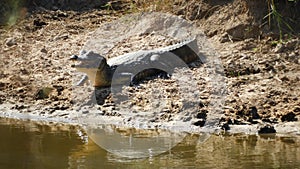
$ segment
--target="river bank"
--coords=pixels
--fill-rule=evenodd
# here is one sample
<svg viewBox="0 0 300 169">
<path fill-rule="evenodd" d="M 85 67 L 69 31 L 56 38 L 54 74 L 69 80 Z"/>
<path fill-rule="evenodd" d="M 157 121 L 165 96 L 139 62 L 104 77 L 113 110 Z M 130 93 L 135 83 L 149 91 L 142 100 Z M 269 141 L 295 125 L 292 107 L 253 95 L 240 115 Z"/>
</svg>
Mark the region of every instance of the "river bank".
<svg viewBox="0 0 300 169">
<path fill-rule="evenodd" d="M 300 102 L 300 65 L 300 41 L 298 36 L 285 37 L 284 41 L 280 42 L 277 34 L 267 30 L 266 26 L 259 28 L 254 24 L 259 20 L 253 19 L 253 4 L 237 0 L 231 3 L 217 4 L 201 3 L 203 11 L 197 14 L 191 4 L 178 3 L 182 8 L 172 12 L 194 21 L 207 37 L 208 41 L 219 54 L 224 70 L 225 80 L 227 92 L 225 102 L 222 108 L 222 116 L 219 127 L 232 132 L 256 133 L 260 131 L 268 133 L 290 133 L 299 134 Z M 95 109 L 96 114 L 89 115 L 89 119 L 97 115 L 108 122 L 113 120 L 117 123 L 121 122 L 127 125 L 134 124 L 121 118 L 108 100 L 107 104 L 78 111 L 78 105 L 74 104 L 74 91 L 73 82 L 76 71 L 71 65 L 69 58 L 72 54 L 77 54 L 84 46 L 94 31 L 103 24 L 114 20 L 128 13 L 127 7 L 122 9 L 91 9 L 82 11 L 50 9 L 37 6 L 36 10 L 25 14 L 24 18 L 11 27 L 2 26 L 0 30 L 1 36 L 0 42 L 1 47 L 0 93 L 1 117 L 20 118 L 71 123 L 72 124 L 80 122 L 86 116 L 86 112 Z M 183 126 L 188 124 L 191 131 L 199 132 L 205 119 L 202 115 L 209 113 L 207 106 L 208 102 L 203 101 L 197 112 L 182 122 Z M 172 126 L 173 112 L 180 112 L 180 107 L 174 103 L 171 107 L 162 113 L 158 119 L 154 119 L 152 126 Z M 156 85 L 158 89 L 163 86 L 172 87 L 167 85 L 168 81 L 158 80 L 147 83 L 142 89 L 136 88 L 135 93 L 137 98 L 145 94 L 145 89 Z M 150 45 L 151 39 L 137 39 L 132 38 L 124 44 L 135 48 L 138 41 Z M 201 79 L 203 67 L 193 69 L 196 78 Z M 112 51 L 118 54 L 125 47 L 121 45 Z M 147 98 L 142 98 L 134 103 L 139 104 Z M 258 7 L 259 15 L 265 15 Z M 235 6 L 239 6 L 241 10 L 234 10 Z M 202 95 L 201 99 L 205 100 L 207 95 Z"/>
</svg>

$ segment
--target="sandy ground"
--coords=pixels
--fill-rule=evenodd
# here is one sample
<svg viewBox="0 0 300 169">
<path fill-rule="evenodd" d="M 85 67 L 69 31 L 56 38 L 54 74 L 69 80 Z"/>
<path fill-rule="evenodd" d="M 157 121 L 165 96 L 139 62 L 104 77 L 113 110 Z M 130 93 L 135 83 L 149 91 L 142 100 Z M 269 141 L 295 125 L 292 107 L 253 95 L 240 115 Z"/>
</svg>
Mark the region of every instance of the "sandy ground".
<svg viewBox="0 0 300 169">
<path fill-rule="evenodd" d="M 176 4 L 183 6 L 183 11 L 178 10 L 174 13 L 185 16 L 189 19 L 193 19 L 209 38 L 208 40 L 219 54 L 224 71 L 226 87 L 226 95 L 225 102 L 221 109 L 223 114 L 219 124 L 223 129 L 241 131 L 245 126 L 256 132 L 275 132 L 274 126 L 277 132 L 293 132 L 299 133 L 300 105 L 300 65 L 300 41 L 297 35 L 287 39 L 282 43 L 277 42 L 275 35 L 266 33 L 262 35 L 260 31 L 256 31 L 254 25 L 252 31 L 245 32 L 245 27 L 250 26 L 247 22 L 251 16 L 242 10 L 235 10 L 231 11 L 239 16 L 239 20 L 226 13 L 236 5 L 244 6 L 243 1 L 236 0 L 231 4 L 219 4 L 213 9 L 220 12 L 210 12 L 203 16 L 193 14 L 190 4 Z M 103 10 L 87 10 L 83 11 L 61 10 L 49 10 L 43 8 L 27 14 L 25 18 L 10 27 L 0 27 L 0 55 L 1 59 L 0 66 L 0 92 L 1 116 L 14 117 L 35 117 L 36 119 L 47 120 L 47 118 L 58 117 L 59 121 L 66 122 L 76 118 L 78 123 L 78 105 L 74 100 L 74 75 L 76 71 L 71 65 L 69 58 L 72 54 L 78 54 L 92 33 L 101 25 L 125 15 L 125 11 Z M 178 114 L 183 122 L 187 122 L 192 127 L 202 127 L 206 121 L 206 115 L 212 112 L 207 106 L 211 100 L 207 99 L 208 93 L 203 92 L 198 100 L 199 104 L 194 113 L 180 114 L 183 105 L 179 102 L 171 79 L 164 79 L 156 78 L 124 90 L 132 94 L 131 107 L 147 109 L 147 92 L 152 88 L 159 88 L 167 92 L 170 97 L 165 109 L 148 120 L 156 125 L 165 123 L 172 126 L 172 121 Z M 119 54 L 130 51 L 138 50 L 136 46 L 142 41 L 149 46 L 154 47 L 172 43 L 169 39 L 164 38 L 159 44 L 154 43 L 158 37 L 144 36 L 136 36 L 112 49 L 109 58 L 115 53 Z M 129 123 L 131 119 L 122 119 L 115 106 L 108 97 L 105 104 L 94 107 L 95 111 L 99 111 L 93 117 L 100 116 L 110 120 L 115 118 Z M 205 85 L 205 80 L 202 73 L 206 65 L 191 68 L 192 74 L 199 83 Z M 81 115 L 87 114 L 90 108 L 80 109 Z M 277 126 L 289 126 L 288 131 Z M 207 10 L 211 9 L 208 4 Z"/>
</svg>

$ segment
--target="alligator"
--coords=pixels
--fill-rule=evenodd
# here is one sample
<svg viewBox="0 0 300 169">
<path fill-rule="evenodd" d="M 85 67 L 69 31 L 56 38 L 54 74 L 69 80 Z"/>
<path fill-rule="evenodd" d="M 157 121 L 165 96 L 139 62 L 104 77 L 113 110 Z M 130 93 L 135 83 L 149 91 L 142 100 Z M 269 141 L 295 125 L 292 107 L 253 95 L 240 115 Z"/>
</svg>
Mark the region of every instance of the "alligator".
<svg viewBox="0 0 300 169">
<path fill-rule="evenodd" d="M 101 88 L 105 88 L 110 87 L 113 83 L 118 85 L 123 84 L 130 82 L 137 82 L 146 78 L 154 75 L 161 72 L 165 72 L 170 76 L 175 67 L 186 66 L 191 63 L 197 61 L 200 63 L 202 63 L 198 50 L 196 38 L 192 38 L 170 46 L 155 49 L 151 50 L 142 50 L 135 52 L 129 53 L 112 58 L 108 60 L 104 57 L 92 51 L 81 51 L 79 55 L 72 55 L 69 60 L 80 61 L 79 64 L 72 65 L 73 68 L 74 66 L 77 70 L 86 74 L 76 85 L 81 85 L 85 83 L 89 78 L 92 83 L 94 87 Z"/>
</svg>

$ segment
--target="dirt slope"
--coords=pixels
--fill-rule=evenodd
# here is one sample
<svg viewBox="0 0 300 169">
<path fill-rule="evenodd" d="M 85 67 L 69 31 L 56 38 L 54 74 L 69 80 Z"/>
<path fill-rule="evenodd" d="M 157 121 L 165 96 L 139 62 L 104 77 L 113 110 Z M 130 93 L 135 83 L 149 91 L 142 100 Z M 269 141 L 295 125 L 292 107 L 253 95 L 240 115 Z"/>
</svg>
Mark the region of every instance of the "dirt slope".
<svg viewBox="0 0 300 169">
<path fill-rule="evenodd" d="M 300 120 L 300 65 L 300 41 L 297 35 L 287 39 L 282 43 L 278 43 L 277 34 L 268 29 L 268 24 L 264 24 L 265 20 L 260 19 L 266 15 L 267 6 L 262 3 L 250 2 L 241 0 L 233 1 L 212 1 L 208 2 L 202 1 L 195 4 L 189 1 L 178 1 L 168 10 L 178 15 L 182 15 L 188 19 L 197 21 L 199 28 L 203 30 L 210 39 L 216 50 L 220 53 L 226 77 L 228 93 L 224 107 L 224 117 L 221 121 L 223 125 L 230 124 L 275 124 L 280 122 L 295 121 Z M 88 35 L 103 23 L 117 18 L 127 13 L 130 3 L 123 4 L 119 2 L 110 7 L 117 9 L 121 5 L 123 10 L 103 10 L 103 6 L 95 6 L 81 10 L 66 10 L 62 6 L 60 10 L 46 8 L 39 4 L 21 20 L 11 27 L 2 26 L 0 30 L 0 55 L 1 59 L 0 66 L 0 104 L 14 104 L 13 108 L 25 113 L 37 110 L 42 114 L 50 114 L 58 110 L 73 110 L 72 89 L 72 74 L 75 70 L 70 67 L 69 56 L 78 52 L 87 40 Z M 159 10 L 157 6 L 151 6 L 147 9 Z M 190 115 L 196 119 L 198 115 Z M 137 7 L 134 11 L 141 9 Z M 295 15 L 300 14 L 296 11 Z"/>
</svg>

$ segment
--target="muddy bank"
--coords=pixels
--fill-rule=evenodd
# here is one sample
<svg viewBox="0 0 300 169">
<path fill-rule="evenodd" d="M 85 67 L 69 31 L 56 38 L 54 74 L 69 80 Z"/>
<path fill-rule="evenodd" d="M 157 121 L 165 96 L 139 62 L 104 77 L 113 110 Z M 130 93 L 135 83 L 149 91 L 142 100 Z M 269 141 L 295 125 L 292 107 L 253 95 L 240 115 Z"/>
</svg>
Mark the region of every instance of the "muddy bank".
<svg viewBox="0 0 300 169">
<path fill-rule="evenodd" d="M 124 121 L 123 118 L 116 116 L 102 116 L 100 117 L 96 114 L 87 116 L 83 113 L 76 111 L 58 111 L 53 114 L 42 114 L 38 111 L 33 112 L 24 114 L 17 111 L 12 111 L 12 105 L 2 105 L 0 109 L 0 117 L 5 118 L 14 119 L 24 121 L 29 120 L 35 122 L 34 124 L 46 126 L 49 126 L 49 129 L 54 130 L 62 126 L 69 129 L 69 125 L 74 126 L 79 130 L 88 128 L 95 129 L 99 127 L 99 124 L 104 125 L 113 125 L 117 128 L 124 130 L 133 128 L 144 131 L 145 133 L 149 132 L 151 134 L 151 130 L 167 130 L 171 132 L 185 132 L 193 134 L 205 133 L 220 134 L 230 133 L 233 134 L 237 133 L 254 135 L 252 134 L 276 134 L 280 136 L 288 135 L 291 136 L 296 135 L 300 135 L 300 122 L 289 122 L 274 124 L 273 125 L 267 124 L 238 125 L 234 124 L 230 124 L 227 126 L 229 130 L 219 127 L 214 127 L 210 128 L 206 126 L 201 128 L 193 126 L 183 122 L 179 123 L 170 122 L 156 123 L 148 124 L 150 123 L 143 123 L 139 121 L 133 122 Z M 97 111 L 91 108 L 90 111 Z"/>
<path fill-rule="evenodd" d="M 244 1 L 237 0 L 232 2 L 225 2 L 221 4 L 214 4 L 202 2 L 194 8 L 189 3 L 184 1 L 175 4 L 173 13 L 183 16 L 196 22 L 199 29 L 207 35 L 209 41 L 219 54 L 224 71 L 227 92 L 225 103 L 222 108 L 223 117 L 220 121 L 220 127 L 227 130 L 236 131 L 244 126 L 256 132 L 261 131 L 274 132 L 273 126 L 276 132 L 292 132 L 299 131 L 299 127 L 288 129 L 275 127 L 293 123 L 298 124 L 300 113 L 299 87 L 300 83 L 300 42 L 298 36 L 293 36 L 285 39 L 283 43 L 278 42 L 276 32 L 270 32 L 266 26 L 258 30 L 257 26 L 265 21 L 256 18 L 263 18 L 266 6 L 262 5 L 255 14 L 254 4 Z M 0 50 L 1 55 L 0 90 L 1 116 L 16 117 L 20 116 L 29 117 L 46 120 L 58 119 L 64 122 L 75 120 L 76 123 L 79 117 L 84 117 L 89 108 L 79 111 L 74 102 L 73 89 L 75 69 L 71 68 L 71 64 L 68 58 L 73 54 L 77 54 L 89 39 L 92 32 L 100 26 L 121 16 L 127 12 L 112 10 L 104 10 L 100 8 L 80 11 L 56 10 L 46 8 L 32 13 L 27 13 L 26 17 L 10 28 L 4 27 L 0 28 L 1 37 L 0 41 L 2 46 Z M 188 114 L 182 124 L 189 124 L 189 128 L 201 129 L 205 121 L 206 114 L 210 113 L 205 100 L 210 93 L 202 93 L 201 98 L 192 98 L 197 101 L 203 99 L 196 112 Z M 136 100 L 132 103 L 142 108 L 147 97 L 143 97 L 150 85 L 159 88 L 166 85 L 168 91 L 173 91 L 170 82 L 158 78 L 133 89 Z M 154 127 L 158 124 L 172 124 L 172 117 L 180 112 L 180 104 L 176 104 L 174 99 L 157 119 L 152 119 Z M 104 119 L 117 119 L 123 122 L 112 104 L 108 100 L 106 105 L 96 106 L 94 116 L 100 116 Z M 124 41 L 110 52 L 119 54 L 127 50 L 124 46 L 136 47 L 141 41 L 148 45 L 154 44 L 160 46 L 150 39 L 144 38 L 132 38 L 128 41 Z M 199 82 L 205 84 L 202 73 L 205 66 L 192 69 L 195 77 Z M 236 5 L 240 6 L 241 10 L 232 10 Z M 202 6 L 203 11 L 195 13 Z M 245 31 L 249 27 L 253 31 Z M 130 120 L 124 122 L 130 125 Z"/>
</svg>

